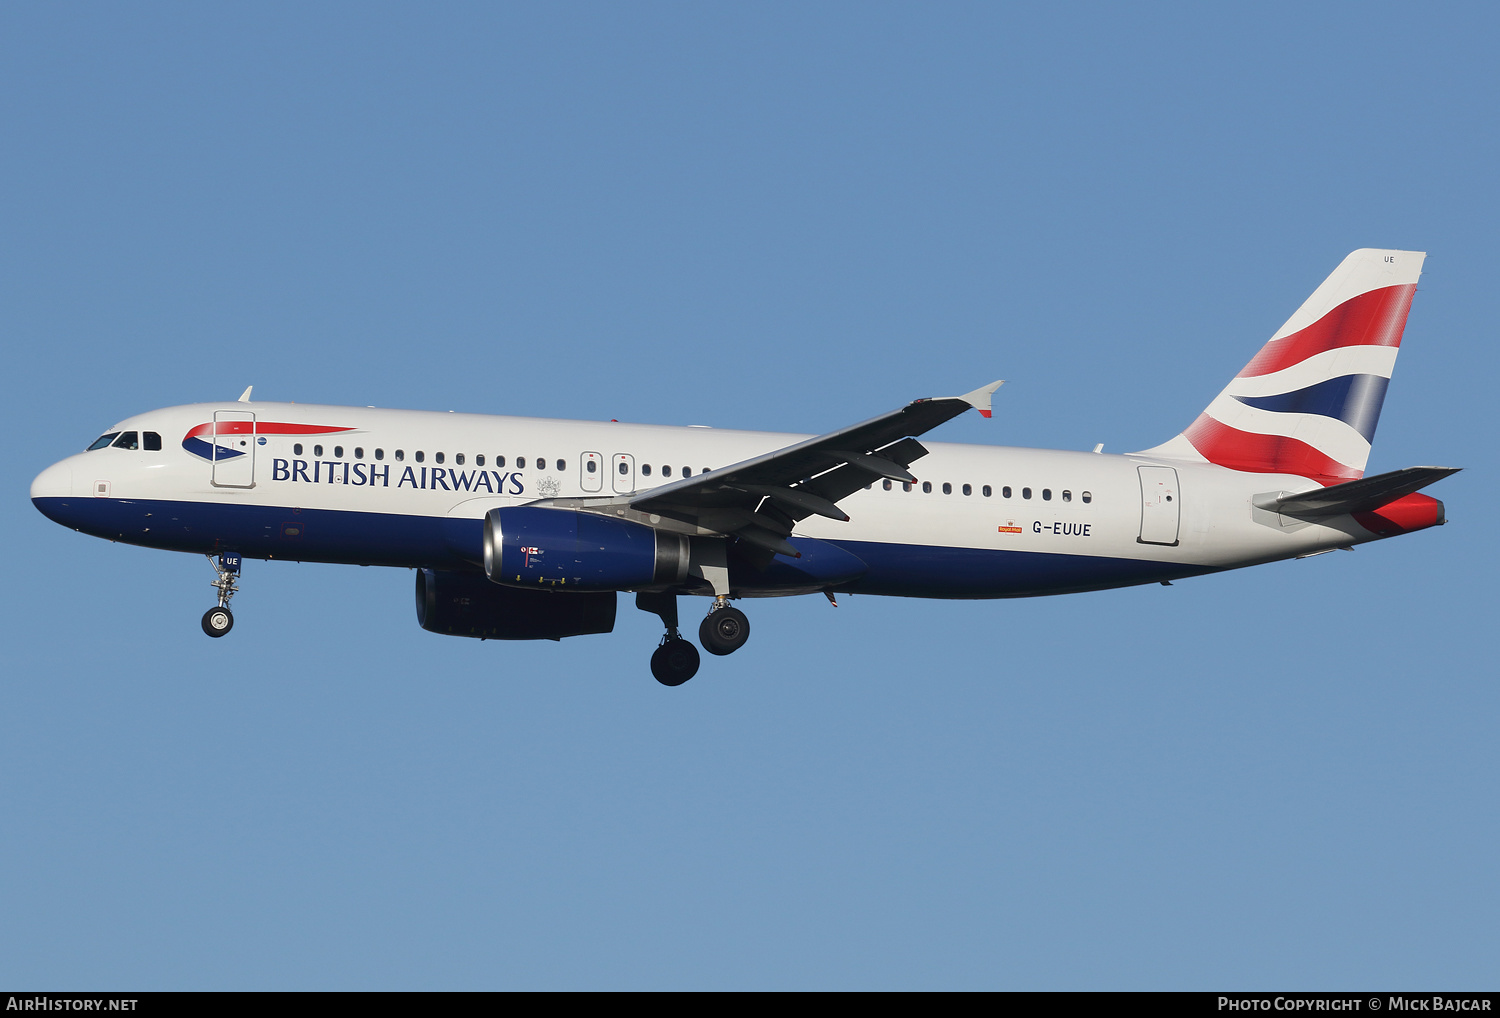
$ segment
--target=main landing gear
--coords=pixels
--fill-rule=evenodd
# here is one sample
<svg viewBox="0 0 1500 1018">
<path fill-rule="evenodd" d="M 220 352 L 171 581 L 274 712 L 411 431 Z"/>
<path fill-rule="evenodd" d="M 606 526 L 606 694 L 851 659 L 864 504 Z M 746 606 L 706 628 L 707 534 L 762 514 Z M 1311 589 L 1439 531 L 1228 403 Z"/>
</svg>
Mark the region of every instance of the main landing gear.
<svg viewBox="0 0 1500 1018">
<path fill-rule="evenodd" d="M 710 612 L 700 624 L 699 637 L 704 648 L 716 656 L 725 656 L 742 647 L 748 639 L 750 628 L 747 616 L 741 611 L 729 605 L 727 597 L 716 597 Z"/>
<path fill-rule="evenodd" d="M 656 614 L 662 619 L 666 632 L 651 659 L 652 674 L 664 685 L 675 686 L 683 684 L 696 674 L 700 665 L 699 651 L 680 634 L 678 627 L 677 597 L 670 593 L 637 593 L 636 604 L 639 609 Z M 700 642 L 708 652 L 717 656 L 727 655 L 742 647 L 749 637 L 749 622 L 744 613 L 729 605 L 727 597 L 719 596 L 699 629 Z"/>
<path fill-rule="evenodd" d="M 665 686 L 676 686 L 683 684 L 695 675 L 700 665 L 700 656 L 694 645 L 673 631 L 664 636 L 651 658 L 650 666 L 653 676 Z"/>
<path fill-rule="evenodd" d="M 700 665 L 700 657 L 696 648 L 679 634 L 676 595 L 668 593 L 637 593 L 636 602 L 638 609 L 656 614 L 662 619 L 666 632 L 650 660 L 652 675 L 665 686 L 676 686 L 683 684 L 695 675 Z"/>
<path fill-rule="evenodd" d="M 222 637 L 232 629 L 234 620 L 228 604 L 237 591 L 237 583 L 241 566 L 240 554 L 227 552 L 219 555 L 216 561 L 213 556 L 207 556 L 216 573 L 216 578 L 211 585 L 219 592 L 218 605 L 203 614 L 201 623 L 204 634 L 214 638 Z"/>
</svg>

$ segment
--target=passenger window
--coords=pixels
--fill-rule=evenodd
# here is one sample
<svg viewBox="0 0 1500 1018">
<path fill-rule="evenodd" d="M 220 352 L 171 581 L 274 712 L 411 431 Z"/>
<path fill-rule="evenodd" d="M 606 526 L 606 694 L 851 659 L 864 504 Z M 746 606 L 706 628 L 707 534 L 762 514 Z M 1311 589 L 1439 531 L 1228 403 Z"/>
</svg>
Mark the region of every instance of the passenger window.
<svg viewBox="0 0 1500 1018">
<path fill-rule="evenodd" d="M 652 472 L 651 464 L 643 464 L 641 467 L 642 476 L 650 476 Z M 621 473 L 625 472 L 623 468 L 624 464 L 622 462 L 622 468 Z"/>
<path fill-rule="evenodd" d="M 556 467 L 557 471 L 562 472 L 566 470 L 566 462 L 562 459 L 558 459 L 556 462 Z"/>
<path fill-rule="evenodd" d="M 404 451 L 399 449 L 394 452 L 394 459 L 399 462 L 404 460 Z"/>
<path fill-rule="evenodd" d="M 376 448 L 374 451 L 374 458 L 378 461 L 383 460 L 384 456 L 384 452 L 382 448 Z"/>
<path fill-rule="evenodd" d="M 688 477 L 692 476 L 692 472 L 690 467 L 682 467 L 682 477 Z"/>
<path fill-rule="evenodd" d="M 526 457 L 517 457 L 516 462 L 516 469 L 524 469 L 526 466 Z"/>
<path fill-rule="evenodd" d="M 334 449 L 334 457 L 338 459 L 342 459 L 344 454 L 344 450 L 342 446 L 336 446 Z"/>
<path fill-rule="evenodd" d="M 1072 494 L 1070 490 L 1064 490 L 1061 496 L 1063 502 L 1071 502 L 1072 498 Z"/>
<path fill-rule="evenodd" d="M 948 482 L 944 482 L 942 485 L 942 492 L 946 495 L 952 493 L 952 485 Z"/>
<path fill-rule="evenodd" d="M 597 461 L 591 459 L 586 462 L 586 471 L 591 474 L 596 473 L 597 471 Z"/>
<path fill-rule="evenodd" d="M 710 468 L 704 467 L 706 468 L 702 468 L 699 472 L 700 474 L 710 472 Z"/>
<path fill-rule="evenodd" d="M 964 484 L 961 489 L 963 494 L 966 496 L 972 495 L 972 487 L 968 484 Z"/>
<path fill-rule="evenodd" d="M 910 482 L 902 482 L 903 491 L 907 492 L 911 492 L 913 489 L 913 484 Z"/>
<path fill-rule="evenodd" d="M 1042 491 L 1042 496 L 1043 500 L 1051 500 L 1052 496 L 1052 492 L 1051 489 L 1045 488 Z"/>
<path fill-rule="evenodd" d="M 992 489 L 990 485 L 985 485 L 981 488 L 983 497 L 992 497 Z"/>
<path fill-rule="evenodd" d="M 442 452 L 436 452 L 435 455 L 435 463 L 441 464 L 445 462 L 445 454 Z M 419 458 L 420 460 L 420 453 Z"/>
<path fill-rule="evenodd" d="M 313 453 L 315 457 L 322 457 L 324 453 L 324 449 L 319 443 L 313 447 Z"/>
<path fill-rule="evenodd" d="M 1002 489 L 1002 496 L 1008 499 L 1012 497 L 1012 488 L 1009 486 L 1004 486 Z"/>
<path fill-rule="evenodd" d="M 485 456 L 482 454 L 476 454 L 475 460 L 476 466 L 483 467 L 485 464 Z"/>
<path fill-rule="evenodd" d="M 303 447 L 301 443 L 296 443 L 293 447 L 293 451 L 295 456 L 299 456 L 303 455 Z"/>
<path fill-rule="evenodd" d="M 1081 500 L 1085 503 L 1091 503 L 1092 499 L 1092 494 L 1088 491 L 1083 491 L 1081 494 Z"/>
<path fill-rule="evenodd" d="M 535 461 L 537 470 L 546 470 L 546 459 L 543 457 L 537 457 Z"/>
<path fill-rule="evenodd" d="M 146 451 L 160 451 L 162 447 L 160 434 L 153 432 L 145 432 L 143 435 L 143 446 Z"/>
<path fill-rule="evenodd" d="M 663 465 L 662 470 L 662 475 L 669 478 L 672 474 L 672 467 L 669 465 Z"/>
<path fill-rule="evenodd" d="M 424 461 L 425 457 L 424 451 L 419 451 L 414 452 L 414 458 L 416 462 L 420 463 Z"/>
<path fill-rule="evenodd" d="M 931 493 L 932 489 L 932 485 L 930 481 L 922 482 L 922 487 L 923 493 Z"/>
<path fill-rule="evenodd" d="M 893 489 L 893 484 L 891 480 L 887 479 L 882 482 L 883 490 L 889 491 Z"/>
<path fill-rule="evenodd" d="M 503 455 L 499 455 L 495 457 L 495 466 L 503 468 L 506 466 L 506 457 Z"/>
<path fill-rule="evenodd" d="M 138 433 L 133 431 L 121 433 L 112 445 L 117 448 L 135 450 L 139 448 L 138 437 Z"/>
<path fill-rule="evenodd" d="M 1023 487 L 1022 492 L 1022 499 L 1031 499 L 1032 495 L 1032 490 L 1028 487 Z"/>
<path fill-rule="evenodd" d="M 354 450 L 354 458 L 358 460 L 363 459 L 364 455 L 364 451 L 362 447 L 356 447 Z"/>
<path fill-rule="evenodd" d="M 464 465 L 465 461 L 465 457 L 463 453 L 455 454 L 455 463 L 460 466 Z"/>
<path fill-rule="evenodd" d="M 618 466 L 618 473 L 625 476 L 628 472 L 628 465 L 626 461 L 622 460 Z"/>
<path fill-rule="evenodd" d="M 120 433 L 108 433 L 101 436 L 88 446 L 86 451 L 92 451 L 109 446 Z"/>
</svg>

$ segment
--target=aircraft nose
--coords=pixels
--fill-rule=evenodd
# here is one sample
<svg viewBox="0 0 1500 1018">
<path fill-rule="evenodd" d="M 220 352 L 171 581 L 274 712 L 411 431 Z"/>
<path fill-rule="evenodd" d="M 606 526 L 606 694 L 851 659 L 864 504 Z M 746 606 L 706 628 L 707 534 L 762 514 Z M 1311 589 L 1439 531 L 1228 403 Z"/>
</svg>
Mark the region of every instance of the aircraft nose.
<svg viewBox="0 0 1500 1018">
<path fill-rule="evenodd" d="M 71 465 L 67 459 L 54 464 L 41 472 L 32 482 L 30 492 L 32 500 L 72 496 L 73 477 Z"/>
</svg>

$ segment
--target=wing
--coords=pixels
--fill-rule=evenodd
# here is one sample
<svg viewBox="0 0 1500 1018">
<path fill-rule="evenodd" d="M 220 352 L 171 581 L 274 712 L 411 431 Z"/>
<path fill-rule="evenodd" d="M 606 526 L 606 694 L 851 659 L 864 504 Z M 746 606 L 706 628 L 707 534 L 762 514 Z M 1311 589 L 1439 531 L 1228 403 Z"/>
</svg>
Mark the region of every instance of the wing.
<svg viewBox="0 0 1500 1018">
<path fill-rule="evenodd" d="M 990 417 L 992 393 L 1003 383 L 998 381 L 960 397 L 920 399 L 887 414 L 766 454 L 629 496 L 631 509 L 692 524 L 701 530 L 734 535 L 770 551 L 799 558 L 798 552 L 786 539 L 796 522 L 815 514 L 843 522 L 849 519 L 836 503 L 878 478 L 914 482 L 908 466 L 928 451 L 915 438 L 972 408 Z"/>
</svg>

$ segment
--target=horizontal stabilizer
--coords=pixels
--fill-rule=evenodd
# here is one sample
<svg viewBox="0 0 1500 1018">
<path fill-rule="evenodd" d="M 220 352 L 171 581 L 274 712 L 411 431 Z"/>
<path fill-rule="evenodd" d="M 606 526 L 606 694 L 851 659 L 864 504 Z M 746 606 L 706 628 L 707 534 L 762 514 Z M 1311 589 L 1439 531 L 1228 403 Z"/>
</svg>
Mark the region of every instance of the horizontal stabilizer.
<svg viewBox="0 0 1500 1018">
<path fill-rule="evenodd" d="M 1400 498 L 1413 493 L 1456 472 L 1461 468 L 1417 466 L 1256 503 L 1258 508 L 1300 518 L 1316 518 L 1374 511 Z"/>
</svg>

